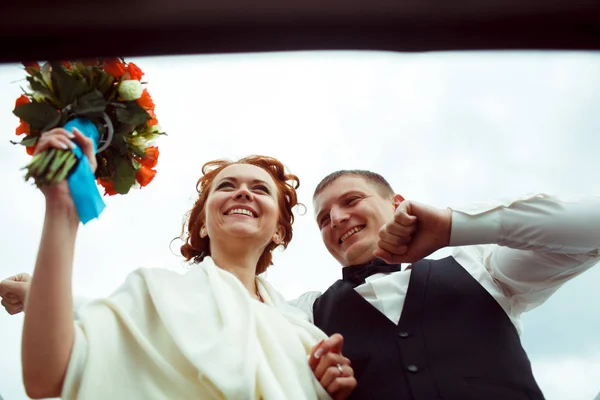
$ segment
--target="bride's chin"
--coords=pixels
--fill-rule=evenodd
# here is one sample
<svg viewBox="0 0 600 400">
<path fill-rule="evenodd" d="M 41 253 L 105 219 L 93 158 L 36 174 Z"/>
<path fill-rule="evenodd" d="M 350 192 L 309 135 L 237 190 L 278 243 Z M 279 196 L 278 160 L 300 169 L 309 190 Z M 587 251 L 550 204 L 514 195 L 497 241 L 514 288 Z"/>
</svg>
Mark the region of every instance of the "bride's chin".
<svg viewBox="0 0 600 400">
<path fill-rule="evenodd" d="M 230 240 L 243 239 L 250 240 L 258 237 L 256 230 L 243 227 L 231 227 L 231 228 L 224 230 L 222 237 L 226 240 Z"/>
</svg>

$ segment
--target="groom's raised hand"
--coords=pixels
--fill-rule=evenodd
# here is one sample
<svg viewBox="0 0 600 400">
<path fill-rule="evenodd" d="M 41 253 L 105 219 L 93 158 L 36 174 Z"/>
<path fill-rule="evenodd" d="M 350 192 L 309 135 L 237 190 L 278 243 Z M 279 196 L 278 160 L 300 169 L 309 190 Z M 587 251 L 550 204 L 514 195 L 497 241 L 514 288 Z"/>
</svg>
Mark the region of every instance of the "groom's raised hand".
<svg viewBox="0 0 600 400">
<path fill-rule="evenodd" d="M 448 245 L 450 241 L 452 211 L 448 209 L 440 209 L 417 202 L 405 200 L 395 210 L 394 218 L 381 228 L 379 234 L 378 248 L 374 251 L 373 255 L 384 260 L 389 264 L 410 263 L 417 261 Z"/>
</svg>

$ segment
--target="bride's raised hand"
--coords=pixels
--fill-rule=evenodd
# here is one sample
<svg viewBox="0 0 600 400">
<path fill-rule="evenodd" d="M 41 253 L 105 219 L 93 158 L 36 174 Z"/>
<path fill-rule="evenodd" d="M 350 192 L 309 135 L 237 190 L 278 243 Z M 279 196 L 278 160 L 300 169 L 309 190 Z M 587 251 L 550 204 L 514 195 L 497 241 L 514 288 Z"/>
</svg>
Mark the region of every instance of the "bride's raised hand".
<svg viewBox="0 0 600 400">
<path fill-rule="evenodd" d="M 76 145 L 80 147 L 83 153 L 88 159 L 92 172 L 95 172 L 97 165 L 92 139 L 89 138 L 76 128 L 71 132 L 62 128 L 55 128 L 42 134 L 38 141 L 33 155 L 34 157 L 46 150 L 53 148 L 63 150 L 74 149 Z M 54 204 L 67 205 L 74 208 L 73 202 L 66 179 L 55 184 L 43 185 L 40 188 L 46 198 L 47 204 Z"/>
</svg>

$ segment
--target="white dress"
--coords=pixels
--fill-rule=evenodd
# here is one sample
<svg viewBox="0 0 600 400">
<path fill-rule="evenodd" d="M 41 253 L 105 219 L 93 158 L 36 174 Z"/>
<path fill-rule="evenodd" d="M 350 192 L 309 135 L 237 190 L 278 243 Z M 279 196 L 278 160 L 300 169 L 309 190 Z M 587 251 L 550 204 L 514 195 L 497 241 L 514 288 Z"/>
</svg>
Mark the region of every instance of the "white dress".
<svg viewBox="0 0 600 400">
<path fill-rule="evenodd" d="M 256 279 L 265 304 L 252 299 L 246 289 L 234 275 L 217 267 L 209 256 L 202 263 L 183 275 L 164 269 L 139 269 L 130 274 L 124 284 L 110 297 L 93 301 L 79 311 L 79 319 L 75 324 L 75 339 L 61 398 L 66 399 L 137 399 L 150 400 L 201 399 L 329 399 L 328 395 L 314 376 L 308 365 L 308 355 L 312 347 L 327 335 L 309 322 L 304 313 L 288 305 L 283 297 L 261 278 Z"/>
</svg>

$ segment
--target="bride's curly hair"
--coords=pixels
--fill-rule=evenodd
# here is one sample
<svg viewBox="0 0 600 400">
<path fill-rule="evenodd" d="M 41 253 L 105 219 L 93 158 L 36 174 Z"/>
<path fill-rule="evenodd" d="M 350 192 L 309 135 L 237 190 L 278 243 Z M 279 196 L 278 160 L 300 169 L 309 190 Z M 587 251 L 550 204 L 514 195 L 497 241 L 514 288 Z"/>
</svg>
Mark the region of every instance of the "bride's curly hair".
<svg viewBox="0 0 600 400">
<path fill-rule="evenodd" d="M 294 219 L 292 208 L 299 204 L 296 191 L 300 184 L 297 176 L 286 172 L 284 165 L 278 159 L 257 155 L 252 155 L 236 161 L 224 160 L 216 160 L 205 163 L 202 168 L 203 175 L 198 181 L 196 187 L 198 197 L 190 211 L 186 213 L 186 221 L 183 227 L 181 237 L 185 243 L 179 248 L 186 261 L 201 262 L 206 256 L 210 256 L 210 240 L 208 236 L 201 238 L 200 231 L 205 222 L 205 205 L 213 180 L 219 172 L 230 165 L 241 164 L 247 164 L 259 167 L 266 171 L 273 179 L 278 190 L 279 222 L 285 231 L 284 236 L 280 245 L 286 248 L 292 238 L 292 226 Z M 265 271 L 272 263 L 272 251 L 279 245 L 271 241 L 266 247 L 257 264 L 255 274 L 257 275 Z"/>
</svg>

